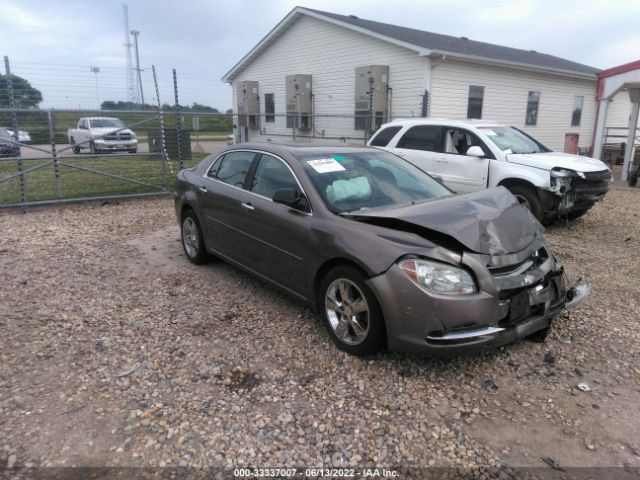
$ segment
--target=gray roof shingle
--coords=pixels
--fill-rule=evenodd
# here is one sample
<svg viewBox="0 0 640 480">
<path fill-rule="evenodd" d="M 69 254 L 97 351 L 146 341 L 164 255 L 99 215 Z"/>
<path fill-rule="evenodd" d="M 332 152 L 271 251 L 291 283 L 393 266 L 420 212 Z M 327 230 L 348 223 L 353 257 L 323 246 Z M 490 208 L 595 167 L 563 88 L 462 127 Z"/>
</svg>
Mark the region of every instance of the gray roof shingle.
<svg viewBox="0 0 640 480">
<path fill-rule="evenodd" d="M 317 14 L 374 32 L 418 47 L 447 53 L 458 54 L 523 64 L 539 67 L 591 75 L 595 76 L 599 69 L 551 55 L 503 46 L 404 27 L 363 19 L 353 16 L 342 15 L 301 7 Z"/>
</svg>

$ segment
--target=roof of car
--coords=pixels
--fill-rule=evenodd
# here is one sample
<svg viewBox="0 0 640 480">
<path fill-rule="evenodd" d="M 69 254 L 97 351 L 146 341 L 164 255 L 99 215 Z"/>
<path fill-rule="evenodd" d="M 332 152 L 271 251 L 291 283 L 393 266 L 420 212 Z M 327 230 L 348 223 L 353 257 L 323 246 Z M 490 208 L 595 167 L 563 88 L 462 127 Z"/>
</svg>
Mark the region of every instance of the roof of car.
<svg viewBox="0 0 640 480">
<path fill-rule="evenodd" d="M 409 125 L 444 125 L 449 126 L 472 127 L 477 127 L 504 126 L 501 123 L 488 120 L 461 120 L 438 118 L 406 118 L 404 119 L 400 118 L 392 121 L 382 126 L 389 126 L 400 125 L 404 126 Z"/>
<path fill-rule="evenodd" d="M 320 155 L 330 153 L 352 153 L 375 150 L 374 148 L 363 145 L 361 146 L 345 146 L 344 144 L 326 145 L 311 145 L 289 142 L 253 142 L 251 143 L 244 143 L 233 145 L 237 148 L 243 148 L 270 151 L 284 150 L 295 156 L 302 155 Z"/>
</svg>

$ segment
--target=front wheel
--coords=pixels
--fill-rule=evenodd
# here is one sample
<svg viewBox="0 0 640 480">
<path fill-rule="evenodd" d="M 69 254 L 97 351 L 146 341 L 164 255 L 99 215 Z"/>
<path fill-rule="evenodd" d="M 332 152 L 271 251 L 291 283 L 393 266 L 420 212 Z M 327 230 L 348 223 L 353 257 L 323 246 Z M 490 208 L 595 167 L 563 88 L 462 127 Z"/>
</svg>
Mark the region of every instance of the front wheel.
<svg viewBox="0 0 640 480">
<path fill-rule="evenodd" d="M 518 199 L 519 203 L 529 210 L 541 223 L 543 219 L 543 209 L 538 194 L 534 188 L 522 185 L 517 185 L 508 187 L 508 190 Z"/>
<path fill-rule="evenodd" d="M 181 235 L 183 248 L 186 255 L 189 261 L 199 266 L 208 260 L 208 254 L 204 242 L 203 233 L 196 215 L 194 211 L 188 210 L 182 217 Z"/>
<path fill-rule="evenodd" d="M 323 281 L 320 290 L 319 305 L 323 315 L 323 320 L 326 328 L 333 341 L 339 349 L 351 354 L 361 356 L 373 354 L 385 348 L 386 339 L 384 319 L 376 297 L 366 284 L 364 275 L 355 268 L 347 266 L 339 266 L 330 271 Z"/>
</svg>

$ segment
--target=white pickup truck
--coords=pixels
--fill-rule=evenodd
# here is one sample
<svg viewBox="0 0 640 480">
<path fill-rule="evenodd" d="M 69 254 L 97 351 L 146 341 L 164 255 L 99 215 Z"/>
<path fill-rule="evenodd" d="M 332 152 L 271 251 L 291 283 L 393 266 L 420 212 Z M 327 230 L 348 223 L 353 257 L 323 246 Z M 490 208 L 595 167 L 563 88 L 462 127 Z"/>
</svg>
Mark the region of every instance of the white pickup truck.
<svg viewBox="0 0 640 480">
<path fill-rule="evenodd" d="M 125 126 L 123 122 L 117 118 L 101 117 L 87 117 L 79 119 L 77 128 L 68 130 L 68 138 L 74 153 L 80 153 L 82 149 L 87 149 L 92 153 L 100 153 L 110 151 L 126 151 L 130 153 L 137 153 L 138 141 L 134 132 Z"/>
<path fill-rule="evenodd" d="M 459 193 L 466 193 L 482 189 L 504 186 L 542 222 L 548 223 L 559 217 L 572 219 L 582 216 L 598 201 L 602 200 L 610 186 L 611 172 L 603 162 L 591 158 L 552 151 L 533 138 L 516 128 L 484 121 L 479 122 L 433 119 L 408 119 L 394 121 L 382 126 L 369 141 L 368 145 L 384 149 L 404 158 L 430 174 L 441 179 L 446 186 Z"/>
</svg>

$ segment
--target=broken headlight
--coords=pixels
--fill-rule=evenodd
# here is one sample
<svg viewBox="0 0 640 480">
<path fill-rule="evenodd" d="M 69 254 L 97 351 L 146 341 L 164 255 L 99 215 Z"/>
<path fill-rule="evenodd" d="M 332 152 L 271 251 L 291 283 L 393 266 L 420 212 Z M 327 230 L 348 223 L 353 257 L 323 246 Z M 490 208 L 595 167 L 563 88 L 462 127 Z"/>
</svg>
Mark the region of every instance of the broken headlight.
<svg viewBox="0 0 640 480">
<path fill-rule="evenodd" d="M 399 266 L 409 279 L 421 288 L 429 292 L 444 294 L 471 294 L 477 292 L 475 283 L 471 275 L 465 270 L 454 266 L 422 259 L 408 259 L 399 263 Z"/>
<path fill-rule="evenodd" d="M 575 177 L 585 177 L 581 172 L 577 172 L 573 170 L 556 167 L 550 171 L 550 190 L 558 194 L 563 194 L 570 190 L 572 179 Z"/>
</svg>

